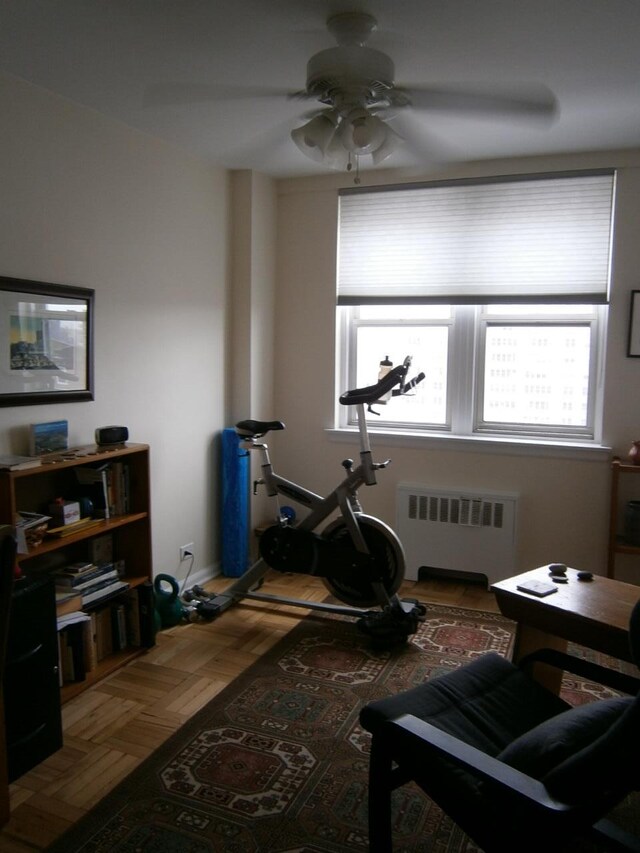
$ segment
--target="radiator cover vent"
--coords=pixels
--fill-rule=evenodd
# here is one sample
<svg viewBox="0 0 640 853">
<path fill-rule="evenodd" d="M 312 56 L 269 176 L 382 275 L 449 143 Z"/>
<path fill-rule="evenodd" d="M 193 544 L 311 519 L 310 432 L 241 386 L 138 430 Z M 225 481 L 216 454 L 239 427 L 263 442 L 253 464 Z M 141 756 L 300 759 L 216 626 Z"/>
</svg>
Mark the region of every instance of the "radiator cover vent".
<svg viewBox="0 0 640 853">
<path fill-rule="evenodd" d="M 490 584 L 515 574 L 516 514 L 518 495 L 510 493 L 497 493 L 486 490 L 453 491 L 429 488 L 423 485 L 400 483 L 397 492 L 397 530 L 405 551 L 407 566 L 406 579 L 416 580 L 420 568 L 484 575 Z"/>
<path fill-rule="evenodd" d="M 408 513 L 409 518 L 443 523 L 458 524 L 467 526 L 503 528 L 504 520 L 504 503 L 502 498 L 474 497 L 467 497 L 460 495 L 453 496 L 417 494 L 409 494 Z"/>
</svg>

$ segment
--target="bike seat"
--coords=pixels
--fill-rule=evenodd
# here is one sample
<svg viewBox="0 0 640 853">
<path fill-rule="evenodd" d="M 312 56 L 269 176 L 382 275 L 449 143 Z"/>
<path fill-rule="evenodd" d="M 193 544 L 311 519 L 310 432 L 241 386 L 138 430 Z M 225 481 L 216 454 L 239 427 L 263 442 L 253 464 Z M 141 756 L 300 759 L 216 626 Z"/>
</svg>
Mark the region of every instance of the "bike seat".
<svg viewBox="0 0 640 853">
<path fill-rule="evenodd" d="M 235 426 L 236 434 L 242 438 L 256 438 L 264 435 L 270 431 L 285 430 L 285 424 L 280 421 L 263 421 L 248 419 L 238 422 Z"/>
</svg>

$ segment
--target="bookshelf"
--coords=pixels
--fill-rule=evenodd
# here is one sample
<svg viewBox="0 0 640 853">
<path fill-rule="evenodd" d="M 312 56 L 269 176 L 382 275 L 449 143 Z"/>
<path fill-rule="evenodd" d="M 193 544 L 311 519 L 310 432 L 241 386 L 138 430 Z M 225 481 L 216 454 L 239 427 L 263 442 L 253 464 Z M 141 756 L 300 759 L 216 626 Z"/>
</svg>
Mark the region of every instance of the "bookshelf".
<svg viewBox="0 0 640 853">
<path fill-rule="evenodd" d="M 58 498 L 72 501 L 88 494 L 82 483 L 91 472 L 103 468 L 108 471 L 118 470 L 126 472 L 126 500 L 120 502 L 116 513 L 113 504 L 109 518 L 96 518 L 91 522 L 58 536 L 46 534 L 39 544 L 31 545 L 27 553 L 18 553 L 16 560 L 23 574 L 28 577 L 51 574 L 69 564 L 90 558 L 92 543 L 100 537 L 111 539 L 114 560 L 123 561 L 124 573 L 122 577 L 129 587 L 108 599 L 93 603 L 84 608 L 88 612 L 106 607 L 135 593 L 146 621 L 143 642 L 129 645 L 109 653 L 86 669 L 78 679 L 61 685 L 60 694 L 63 703 L 141 654 L 153 643 L 153 609 L 150 603 L 150 584 L 152 575 L 149 449 L 148 445 L 128 443 L 116 446 L 89 446 L 43 456 L 41 465 L 23 470 L 0 470 L 0 523 L 14 524 L 18 512 L 47 513 L 49 505 Z M 70 605 L 60 605 L 58 615 L 70 606 L 78 608 L 78 598 Z"/>
<path fill-rule="evenodd" d="M 640 465 L 624 464 L 619 457 L 614 457 L 611 463 L 611 478 L 608 553 L 607 578 L 615 578 L 617 556 L 623 554 L 632 555 L 636 558 L 640 557 L 640 546 L 625 539 L 624 532 L 620 532 L 623 526 L 622 519 L 625 501 L 629 498 L 640 499 L 640 481 L 632 476 L 624 481 L 630 484 L 629 489 L 623 489 L 623 479 L 626 475 L 635 475 L 640 474 Z"/>
</svg>

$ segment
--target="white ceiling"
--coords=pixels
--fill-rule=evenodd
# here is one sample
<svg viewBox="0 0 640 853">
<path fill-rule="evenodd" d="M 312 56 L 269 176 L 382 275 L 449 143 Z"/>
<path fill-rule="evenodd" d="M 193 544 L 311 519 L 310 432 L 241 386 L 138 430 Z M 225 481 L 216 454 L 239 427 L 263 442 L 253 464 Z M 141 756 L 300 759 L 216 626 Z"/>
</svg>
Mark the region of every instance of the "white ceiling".
<svg viewBox="0 0 640 853">
<path fill-rule="evenodd" d="M 640 2 L 636 0 L 285 0 L 0 0 L 0 69 L 231 168 L 253 168 L 275 176 L 300 175 L 323 170 L 302 155 L 288 136 L 298 117 L 310 108 L 308 103 L 289 99 L 282 93 L 304 89 L 307 60 L 312 53 L 336 44 L 324 27 L 328 14 L 362 8 L 376 15 L 379 27 L 369 44 L 390 54 L 396 65 L 396 83 L 410 85 L 501 85 L 527 82 L 546 84 L 556 95 L 560 112 L 551 126 L 460 115 L 419 113 L 426 147 L 433 146 L 435 156 L 458 161 L 533 154 L 640 147 Z M 216 86 L 221 99 L 160 106 L 149 103 L 150 86 L 169 83 L 200 85 L 209 97 Z M 384 165 L 393 166 L 416 162 L 408 152 L 394 155 Z"/>
</svg>

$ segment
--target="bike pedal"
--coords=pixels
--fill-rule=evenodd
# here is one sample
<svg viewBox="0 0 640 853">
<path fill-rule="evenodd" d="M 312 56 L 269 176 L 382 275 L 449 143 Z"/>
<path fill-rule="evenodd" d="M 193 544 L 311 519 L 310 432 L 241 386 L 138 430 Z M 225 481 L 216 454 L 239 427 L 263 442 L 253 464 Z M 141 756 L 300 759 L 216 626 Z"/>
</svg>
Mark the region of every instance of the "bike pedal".
<svg viewBox="0 0 640 853">
<path fill-rule="evenodd" d="M 360 631 L 368 635 L 376 649 L 391 648 L 407 641 L 410 635 L 417 632 L 419 622 L 423 620 L 420 614 L 420 609 L 424 609 L 422 605 L 415 603 L 408 612 L 404 607 L 391 605 L 380 611 L 370 611 L 358 620 L 357 625 Z"/>
<path fill-rule="evenodd" d="M 401 604 L 403 612 L 405 616 L 415 617 L 417 616 L 422 622 L 422 618 L 426 615 L 426 606 L 417 599 L 413 599 L 402 599 Z"/>
</svg>

